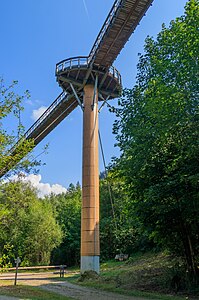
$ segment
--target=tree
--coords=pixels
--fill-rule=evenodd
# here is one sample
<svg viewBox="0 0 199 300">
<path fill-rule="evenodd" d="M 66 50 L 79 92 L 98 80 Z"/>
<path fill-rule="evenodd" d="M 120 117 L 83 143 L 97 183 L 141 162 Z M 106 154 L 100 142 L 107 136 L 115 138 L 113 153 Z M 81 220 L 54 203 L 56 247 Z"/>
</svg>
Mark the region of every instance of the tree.
<svg viewBox="0 0 199 300">
<path fill-rule="evenodd" d="M 130 255 L 135 252 L 148 250 L 152 248 L 152 244 L 143 230 L 136 214 L 135 210 L 132 209 L 132 200 L 127 191 L 125 181 L 123 176 L 121 176 L 121 172 L 114 166 L 110 166 L 107 174 L 107 178 L 101 175 L 100 186 L 100 237 L 101 259 L 107 259 L 114 258 L 116 254 L 124 253 Z"/>
<path fill-rule="evenodd" d="M 121 158 L 117 162 L 127 185 L 131 200 L 132 210 L 136 209 L 137 216 L 150 235 L 158 244 L 168 248 L 173 252 L 184 257 L 187 265 L 188 271 L 196 278 L 199 250 L 199 237 L 198 233 L 199 223 L 198 213 L 199 209 L 198 192 L 198 180 L 199 176 L 198 165 L 198 120 L 198 55 L 199 41 L 198 37 L 199 17 L 199 0 L 189 0 L 186 5 L 184 15 L 171 22 L 168 29 L 164 25 L 156 40 L 148 37 L 145 44 L 145 53 L 140 56 L 138 67 L 137 83 L 133 89 L 124 91 L 124 96 L 119 103 L 120 107 L 116 113 L 122 117 L 114 125 L 114 132 L 117 136 L 118 145 L 122 152 Z"/>
<path fill-rule="evenodd" d="M 52 205 L 45 201 L 41 200 L 35 202 L 30 208 L 29 214 L 26 217 L 26 229 L 28 233 L 25 239 L 23 244 L 24 252 L 24 258 L 25 262 L 30 263 L 36 265 L 40 264 L 48 265 L 51 260 L 51 255 L 52 251 L 60 245 L 62 240 L 63 234 L 61 228 L 57 222 L 54 216 L 53 209 Z"/>
<path fill-rule="evenodd" d="M 81 223 L 81 189 L 78 182 L 76 186 L 71 183 L 68 189 L 66 193 L 59 195 L 52 195 L 46 199 L 51 203 L 54 208 L 54 211 L 56 215 L 56 219 L 63 232 L 63 238 L 62 242 L 59 247 L 54 250 L 52 254 L 52 262 L 56 264 L 60 264 L 75 265 L 79 264 L 80 256 L 80 239 L 81 233 L 80 235 Z"/>
<path fill-rule="evenodd" d="M 21 96 L 15 93 L 15 88 L 18 82 L 13 80 L 13 83 L 6 87 L 3 79 L 0 79 L 0 176 L 11 169 L 19 171 L 23 170 L 28 171 L 32 167 L 40 165 L 40 162 L 35 161 L 32 157 L 26 158 L 20 163 L 18 162 L 24 157 L 32 150 L 34 146 L 34 142 L 31 140 L 23 140 L 24 128 L 20 120 L 20 116 L 23 109 L 22 102 L 27 98 L 29 98 L 29 94 L 28 90 Z M 16 130 L 16 134 L 13 127 L 12 133 L 8 133 L 3 126 L 3 121 L 9 117 L 13 124 L 14 117 L 17 121 Z M 16 141 L 21 141 L 17 144 L 16 148 Z"/>
<path fill-rule="evenodd" d="M 19 256 L 22 261 L 22 265 L 27 265 L 50 264 L 50 256 L 53 249 L 61 243 L 62 233 L 60 226 L 56 222 L 52 206 L 47 202 L 38 198 L 37 196 L 37 192 L 30 184 L 18 181 L 0 185 L 0 254 L 4 254 L 4 248 L 8 249 L 9 244 L 12 248 L 13 258 Z"/>
</svg>

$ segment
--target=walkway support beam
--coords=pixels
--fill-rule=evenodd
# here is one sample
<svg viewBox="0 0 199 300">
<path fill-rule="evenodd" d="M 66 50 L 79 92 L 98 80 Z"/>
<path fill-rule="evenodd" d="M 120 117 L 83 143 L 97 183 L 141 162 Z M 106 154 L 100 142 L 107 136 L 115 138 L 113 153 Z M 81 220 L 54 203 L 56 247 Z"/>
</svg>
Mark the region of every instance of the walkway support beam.
<svg viewBox="0 0 199 300">
<path fill-rule="evenodd" d="M 84 101 L 83 124 L 83 162 L 82 195 L 82 204 L 81 227 L 81 273 L 92 270 L 99 273 L 99 258 L 100 254 L 99 237 L 99 181 L 98 146 L 98 90 L 95 91 L 94 85 L 89 84 L 84 87 Z M 93 97 L 95 94 L 95 100 L 93 106 Z"/>
</svg>

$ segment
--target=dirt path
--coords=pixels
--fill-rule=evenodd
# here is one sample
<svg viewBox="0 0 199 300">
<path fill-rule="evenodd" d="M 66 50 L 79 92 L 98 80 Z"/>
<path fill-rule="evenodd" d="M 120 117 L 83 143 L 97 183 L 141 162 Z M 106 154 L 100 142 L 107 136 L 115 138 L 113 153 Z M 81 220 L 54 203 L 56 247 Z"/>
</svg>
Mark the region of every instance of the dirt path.
<svg viewBox="0 0 199 300">
<path fill-rule="evenodd" d="M 45 290 L 53 292 L 79 300 L 147 300 L 144 298 L 139 298 L 121 295 L 114 293 L 106 292 L 96 289 L 84 287 L 69 283 L 70 282 L 58 280 L 58 275 L 51 273 L 33 273 L 29 274 L 25 273 L 21 273 L 18 277 L 18 282 L 25 285 L 36 286 Z M 0 275 L 0 279 L 8 280 L 13 279 L 13 275 L 4 274 L 4 276 Z M 12 300 L 17 298 L 1 298 L 0 295 L 0 300 Z"/>
<path fill-rule="evenodd" d="M 0 300 L 15 300 L 20 298 L 15 298 L 7 296 L 4 296 L 0 295 Z"/>
</svg>

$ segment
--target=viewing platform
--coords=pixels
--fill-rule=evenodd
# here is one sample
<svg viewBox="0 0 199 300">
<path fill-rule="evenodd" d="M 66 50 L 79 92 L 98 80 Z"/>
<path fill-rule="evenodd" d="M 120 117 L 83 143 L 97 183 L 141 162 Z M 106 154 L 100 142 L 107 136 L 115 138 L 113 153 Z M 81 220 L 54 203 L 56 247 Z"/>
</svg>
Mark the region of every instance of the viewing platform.
<svg viewBox="0 0 199 300">
<path fill-rule="evenodd" d="M 71 87 L 71 83 L 76 88 L 78 96 L 82 96 L 83 89 L 86 84 L 95 83 L 96 76 L 98 76 L 98 90 L 105 99 L 108 95 L 110 99 L 116 98 L 120 96 L 122 88 L 121 76 L 117 69 L 112 66 L 107 69 L 95 64 L 91 62 L 90 57 L 82 56 L 78 57 L 74 57 L 64 60 L 60 62 L 56 65 L 56 74 L 57 80 L 62 89 L 68 93 L 73 95 L 73 91 Z"/>
</svg>

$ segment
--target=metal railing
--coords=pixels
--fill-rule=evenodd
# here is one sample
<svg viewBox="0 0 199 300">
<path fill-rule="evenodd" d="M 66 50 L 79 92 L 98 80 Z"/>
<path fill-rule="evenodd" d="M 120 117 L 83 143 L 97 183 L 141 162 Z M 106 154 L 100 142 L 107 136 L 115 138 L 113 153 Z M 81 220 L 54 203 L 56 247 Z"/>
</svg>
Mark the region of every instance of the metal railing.
<svg viewBox="0 0 199 300">
<path fill-rule="evenodd" d="M 68 95 L 65 91 L 61 93 L 56 99 L 46 110 L 38 119 L 25 133 L 23 138 L 27 139 L 34 130 L 43 122 L 46 117 L 50 115 L 50 114 L 54 109 L 56 107 L 66 98 L 67 98 Z"/>
<path fill-rule="evenodd" d="M 78 57 L 74 57 L 64 60 L 63 60 L 57 64 L 56 65 L 56 74 L 67 69 L 72 69 L 74 67 L 85 67 L 87 68 L 89 64 L 89 58 L 86 56 L 80 56 Z"/>
<path fill-rule="evenodd" d="M 112 65 L 109 69 L 109 75 L 110 73 L 112 77 L 116 79 L 117 79 L 117 80 L 120 85 L 122 84 L 121 75 L 117 69 L 113 66 Z"/>
<path fill-rule="evenodd" d="M 118 9 L 120 7 L 123 0 L 116 0 L 112 7 L 110 12 L 105 21 L 98 35 L 90 52 L 89 57 L 89 62 L 91 62 L 92 61 L 94 56 L 95 56 L 96 51 L 104 37 L 106 32 L 112 21 L 114 17 L 115 16 Z"/>
<path fill-rule="evenodd" d="M 43 122 L 46 117 L 50 115 L 50 114 L 54 109 L 56 107 L 66 98 L 67 98 L 68 94 L 65 91 L 61 93 L 56 99 L 36 121 L 25 133 L 8 152 L 12 153 L 16 150 L 17 146 L 18 146 L 22 143 L 27 139 L 28 139 L 32 132 Z"/>
<path fill-rule="evenodd" d="M 74 57 L 64 60 L 63 60 L 57 64 L 56 65 L 56 75 L 59 75 L 60 72 L 65 72 L 63 71 L 69 70 L 73 68 L 89 68 L 89 57 L 85 57 L 79 56 L 81 57 Z M 121 76 L 119 72 L 115 67 L 111 66 L 108 71 L 109 74 L 119 82 L 120 85 L 121 83 Z"/>
</svg>

